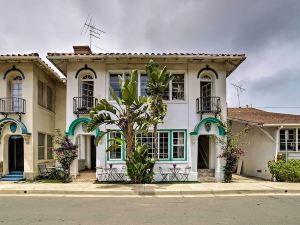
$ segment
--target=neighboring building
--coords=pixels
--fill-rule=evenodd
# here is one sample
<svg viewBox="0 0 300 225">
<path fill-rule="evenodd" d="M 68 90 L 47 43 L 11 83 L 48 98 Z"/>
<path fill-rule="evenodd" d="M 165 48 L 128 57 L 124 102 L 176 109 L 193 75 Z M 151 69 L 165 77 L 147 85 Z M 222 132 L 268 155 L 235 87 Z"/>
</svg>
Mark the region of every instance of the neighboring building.
<svg viewBox="0 0 300 225">
<path fill-rule="evenodd" d="M 65 127 L 65 95 L 66 87 L 61 78 L 41 59 L 37 53 L 25 55 L 0 55 L 0 154 L 0 161 L 3 162 L 3 175 L 14 174 L 14 177 L 19 177 L 15 174 L 19 174 L 20 178 L 32 179 L 38 175 L 38 163 L 54 163 L 52 151 L 52 138 L 54 133 L 54 129 L 58 128 L 64 131 Z"/>
<path fill-rule="evenodd" d="M 73 141 L 79 145 L 79 157 L 73 163 L 71 172 L 74 176 L 84 169 L 93 169 L 100 166 L 105 167 L 112 163 L 115 167 L 121 167 L 125 162 L 124 144 L 117 150 L 108 153 L 105 151 L 108 144 L 107 140 L 111 137 L 122 134 L 113 126 L 102 126 L 93 133 L 86 132 L 86 123 L 90 120 L 88 114 L 89 109 L 95 105 L 99 99 L 104 98 L 113 102 L 109 92 L 110 85 L 119 96 L 121 95 L 117 76 L 127 76 L 133 68 L 139 71 L 139 95 L 145 95 L 145 86 L 147 79 L 145 72 L 145 66 L 151 58 L 161 65 L 167 66 L 168 71 L 175 76 L 165 97 L 168 109 L 164 124 L 159 126 L 159 161 L 155 166 L 170 167 L 175 162 L 179 167 L 192 166 L 189 180 L 197 180 L 199 169 L 205 168 L 214 170 L 216 180 L 220 182 L 223 176 L 222 160 L 218 157 L 222 150 L 218 139 L 223 138 L 224 130 L 220 123 L 227 120 L 226 87 L 226 78 L 246 59 L 244 54 L 161 54 L 100 53 L 94 55 L 88 46 L 74 46 L 74 53 L 48 53 L 47 57 L 67 78 L 66 123 L 66 131 Z M 94 146 L 94 140 L 101 130 L 111 129 L 112 131 L 107 137 L 103 138 L 98 146 Z M 136 140 L 153 146 L 153 135 L 151 131 L 146 135 L 138 136 Z M 153 148 L 150 147 L 150 154 L 153 155 Z"/>
<path fill-rule="evenodd" d="M 277 160 L 278 154 L 284 154 L 288 153 L 288 158 L 300 159 L 300 115 L 295 115 L 276 113 L 268 112 L 252 108 L 228 108 L 228 119 L 231 125 L 233 133 L 243 129 L 245 126 L 249 126 L 249 130 L 242 142 L 244 143 L 243 150 L 244 148 L 246 153 L 242 160 L 243 160 L 242 169 L 242 174 L 267 179 L 271 179 L 271 175 L 268 168 L 268 161 Z"/>
</svg>

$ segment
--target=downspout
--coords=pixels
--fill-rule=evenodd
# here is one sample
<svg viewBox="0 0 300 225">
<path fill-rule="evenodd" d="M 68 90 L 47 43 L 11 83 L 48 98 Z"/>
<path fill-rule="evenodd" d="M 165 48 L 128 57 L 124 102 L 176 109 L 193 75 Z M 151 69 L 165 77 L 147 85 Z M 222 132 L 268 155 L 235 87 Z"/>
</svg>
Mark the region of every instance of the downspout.
<svg viewBox="0 0 300 225">
<path fill-rule="evenodd" d="M 277 128 L 275 137 L 276 139 L 275 145 L 276 144 L 275 148 L 275 152 L 274 159 L 276 163 L 278 155 L 279 149 L 279 138 L 280 140 L 279 135 L 280 129 L 284 128 L 282 127 L 284 126 L 281 126 Z"/>
</svg>

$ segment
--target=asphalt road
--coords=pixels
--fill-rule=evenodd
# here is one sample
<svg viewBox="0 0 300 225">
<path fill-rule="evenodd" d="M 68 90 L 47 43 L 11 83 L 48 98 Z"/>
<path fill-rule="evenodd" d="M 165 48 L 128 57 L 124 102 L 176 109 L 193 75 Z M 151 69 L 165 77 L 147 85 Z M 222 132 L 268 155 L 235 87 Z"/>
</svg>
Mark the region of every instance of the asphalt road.
<svg viewBox="0 0 300 225">
<path fill-rule="evenodd" d="M 4 224 L 15 225 L 27 225 L 31 224 L 52 225 L 58 224 L 69 225 L 93 225 L 97 224 L 110 225 L 138 225 L 147 224 L 182 225 L 193 224 L 197 225 L 208 224 L 244 225 L 248 224 L 259 225 L 295 225 L 300 224 L 300 196 L 263 196 L 249 197 L 212 197 L 190 198 L 154 198 L 150 197 L 144 198 L 94 198 L 72 197 L 0 197 L 0 225 Z"/>
</svg>

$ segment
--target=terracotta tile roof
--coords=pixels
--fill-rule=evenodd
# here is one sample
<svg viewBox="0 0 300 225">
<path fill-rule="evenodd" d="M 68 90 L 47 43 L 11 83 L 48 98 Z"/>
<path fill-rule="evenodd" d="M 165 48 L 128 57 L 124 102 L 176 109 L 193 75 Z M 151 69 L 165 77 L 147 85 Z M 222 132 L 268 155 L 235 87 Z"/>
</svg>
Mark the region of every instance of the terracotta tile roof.
<svg viewBox="0 0 300 225">
<path fill-rule="evenodd" d="M 39 54 L 37 53 L 31 53 L 27 54 L 0 54 L 1 57 L 17 57 L 15 56 L 20 57 L 27 57 L 28 55 L 28 57 L 32 56 L 36 56 L 39 57 Z"/>
<path fill-rule="evenodd" d="M 47 53 L 48 56 L 81 56 L 79 55 L 86 56 L 137 56 L 141 57 L 142 56 L 159 56 L 163 57 L 172 56 L 188 56 L 207 57 L 245 57 L 245 54 L 217 54 L 197 53 L 89 53 L 91 54 L 83 53 L 80 54 L 76 53 L 57 53 L 53 52 L 55 53 Z"/>
<path fill-rule="evenodd" d="M 296 115 L 279 113 L 268 112 L 254 108 L 228 108 L 228 119 L 231 120 L 237 120 L 245 122 L 260 124 L 260 125 L 267 124 L 279 124 L 277 125 L 284 124 L 300 124 L 300 115 Z"/>
<path fill-rule="evenodd" d="M 18 59 L 22 60 L 24 57 L 25 59 L 27 58 L 31 60 L 36 60 L 37 63 L 43 67 L 57 79 L 62 82 L 66 82 L 49 66 L 42 58 L 40 58 L 38 53 L 30 53 L 26 54 L 0 54 L 0 61 L 2 60 L 6 60 L 6 61 L 13 58 L 14 59 Z"/>
</svg>

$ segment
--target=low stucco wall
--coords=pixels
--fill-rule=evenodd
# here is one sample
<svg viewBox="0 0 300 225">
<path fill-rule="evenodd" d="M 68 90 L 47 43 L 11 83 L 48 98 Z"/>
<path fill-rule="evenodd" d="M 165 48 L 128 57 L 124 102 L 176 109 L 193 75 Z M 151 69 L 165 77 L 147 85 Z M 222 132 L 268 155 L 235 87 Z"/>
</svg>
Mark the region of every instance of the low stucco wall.
<svg viewBox="0 0 300 225">
<path fill-rule="evenodd" d="M 251 126 L 249 131 L 242 141 L 243 143 L 243 149 L 245 150 L 245 154 L 242 158 L 243 162 L 242 169 L 242 175 L 257 177 L 265 179 L 271 179 L 271 175 L 268 168 L 268 162 L 274 159 L 276 144 L 276 142 L 271 140 L 270 138 L 257 127 Z M 237 132 L 246 126 L 242 124 L 237 122 L 232 122 L 232 131 Z M 264 128 L 275 140 L 275 128 Z"/>
</svg>

